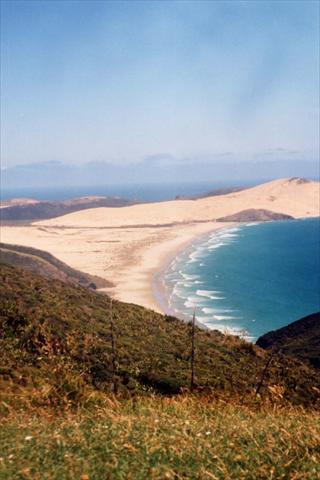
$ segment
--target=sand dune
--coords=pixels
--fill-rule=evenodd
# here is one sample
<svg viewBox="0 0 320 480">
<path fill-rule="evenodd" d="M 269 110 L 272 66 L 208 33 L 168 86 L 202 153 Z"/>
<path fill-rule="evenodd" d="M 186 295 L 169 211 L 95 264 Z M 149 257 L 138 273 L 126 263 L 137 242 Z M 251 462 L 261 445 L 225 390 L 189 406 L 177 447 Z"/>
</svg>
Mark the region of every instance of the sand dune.
<svg viewBox="0 0 320 480">
<path fill-rule="evenodd" d="M 130 206 L 119 209 L 115 212 L 113 208 L 99 208 L 88 211 L 84 210 L 57 218 L 36 223 L 43 225 L 106 227 L 106 226 L 163 225 L 175 223 L 198 221 L 211 221 L 222 216 L 233 214 L 248 208 L 260 208 L 290 215 L 297 218 L 319 215 L 319 182 L 304 182 L 299 179 L 288 179 L 286 180 L 277 180 L 235 193 L 196 200 L 179 200 Z"/>
<path fill-rule="evenodd" d="M 198 236 L 223 227 L 222 223 L 215 222 L 215 219 L 251 208 L 265 209 L 299 218 L 320 216 L 320 184 L 316 182 L 308 182 L 298 179 L 285 179 L 271 182 L 230 194 L 193 200 L 179 200 L 131 206 L 114 209 L 104 207 L 80 211 L 49 220 L 36 222 L 29 226 L 6 226 L 1 228 L 1 241 L 29 246 L 48 251 L 74 268 L 111 280 L 116 285 L 111 293 L 118 299 L 141 304 L 157 310 L 161 309 L 155 299 L 152 289 L 152 278 L 155 271 L 159 271 L 170 256 Z"/>
</svg>

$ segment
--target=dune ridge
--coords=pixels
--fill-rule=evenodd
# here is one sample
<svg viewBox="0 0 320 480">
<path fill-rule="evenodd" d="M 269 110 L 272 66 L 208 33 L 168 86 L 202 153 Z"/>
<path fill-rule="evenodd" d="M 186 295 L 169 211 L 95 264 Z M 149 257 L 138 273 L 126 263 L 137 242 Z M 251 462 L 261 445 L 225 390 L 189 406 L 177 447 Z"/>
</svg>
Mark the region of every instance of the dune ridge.
<svg viewBox="0 0 320 480">
<path fill-rule="evenodd" d="M 34 223 L 49 226 L 115 226 L 153 224 L 188 223 L 194 221 L 213 221 L 221 216 L 233 214 L 251 207 L 269 210 L 299 218 L 319 215 L 320 204 L 319 199 L 319 182 L 309 181 L 305 182 L 300 179 L 291 179 L 277 180 L 253 187 L 237 192 L 215 197 L 208 197 L 195 200 L 177 200 L 129 206 L 120 208 L 115 212 L 110 207 L 91 209 L 90 212 L 84 210 L 53 219 Z"/>
</svg>

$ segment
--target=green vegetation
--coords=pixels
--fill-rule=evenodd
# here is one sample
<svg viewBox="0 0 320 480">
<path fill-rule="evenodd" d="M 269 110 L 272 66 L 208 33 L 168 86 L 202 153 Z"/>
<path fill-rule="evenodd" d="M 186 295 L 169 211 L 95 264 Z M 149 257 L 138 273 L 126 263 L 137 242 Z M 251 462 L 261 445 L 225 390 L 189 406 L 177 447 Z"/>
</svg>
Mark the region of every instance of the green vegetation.
<svg viewBox="0 0 320 480">
<path fill-rule="evenodd" d="M 268 333 L 260 337 L 257 341 L 257 345 L 264 349 L 273 350 L 279 350 L 284 354 L 297 358 L 318 369 L 320 369 L 320 313 L 318 312 L 307 316 L 288 325 L 282 328 Z"/>
<path fill-rule="evenodd" d="M 2 449 L 0 464 L 0 478 L 14 480 L 30 479 L 35 480 L 64 480 L 77 479 L 81 480 L 127 479 L 142 480 L 146 479 L 267 480 L 271 479 L 296 480 L 317 479 L 320 475 L 320 453 L 319 446 L 320 426 L 319 415 L 295 408 L 254 410 L 230 403 L 214 402 L 210 399 L 193 397 L 163 398 L 149 396 L 125 400 L 107 399 L 104 405 L 92 411 L 64 414 L 57 417 L 43 411 L 41 418 L 37 415 L 13 415 L 3 421 L 0 430 L 0 442 Z"/>
<path fill-rule="evenodd" d="M 107 479 L 261 479 L 318 479 L 320 456 L 319 444 L 320 426 L 318 410 L 320 387 L 319 372 L 296 360 L 282 355 L 274 355 L 258 396 L 256 390 L 270 354 L 256 346 L 234 337 L 195 328 L 195 382 L 193 395 L 189 393 L 192 325 L 135 305 L 112 301 L 108 298 L 89 289 L 50 279 L 2 263 L 0 278 L 0 445 L 0 479 L 100 480 Z M 112 350 L 111 319 L 114 325 L 115 348 Z M 118 394 L 112 393 L 116 382 Z"/>
<path fill-rule="evenodd" d="M 110 391 L 113 385 L 112 352 L 110 328 L 110 300 L 106 296 L 55 280 L 48 281 L 41 277 L 7 265 L 2 265 L 0 293 L 1 297 L 1 327 L 0 348 L 3 353 L 1 368 L 8 388 L 30 390 L 30 395 L 39 404 L 61 402 L 62 397 L 79 401 L 86 398 L 87 390 Z M 190 384 L 190 344 L 191 326 L 172 317 L 164 316 L 139 306 L 113 301 L 117 359 L 117 382 L 122 392 L 148 390 L 169 394 L 179 393 Z M 195 387 L 201 391 L 226 398 L 235 396 L 248 398 L 253 396 L 268 357 L 267 353 L 255 346 L 237 338 L 196 328 Z M 295 360 L 279 355 L 271 364 L 261 393 L 264 397 L 272 395 L 270 388 L 277 387 L 283 400 L 298 404 L 314 404 L 317 398 L 315 389 L 320 387 L 318 373 Z"/>
</svg>

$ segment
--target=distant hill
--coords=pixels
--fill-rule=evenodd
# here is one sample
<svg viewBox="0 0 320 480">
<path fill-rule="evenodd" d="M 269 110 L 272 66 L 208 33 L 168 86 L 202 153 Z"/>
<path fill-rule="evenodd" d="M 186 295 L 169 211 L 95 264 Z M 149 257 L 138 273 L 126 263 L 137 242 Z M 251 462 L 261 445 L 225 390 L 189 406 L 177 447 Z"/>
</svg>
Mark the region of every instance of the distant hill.
<svg viewBox="0 0 320 480">
<path fill-rule="evenodd" d="M 108 227 L 141 226 L 166 226 L 176 224 L 200 222 L 212 222 L 251 209 L 262 210 L 263 218 L 274 219 L 276 215 L 287 215 L 279 218 L 307 218 L 319 216 L 320 183 L 297 178 L 290 178 L 277 180 L 236 192 L 191 200 L 176 200 L 129 206 L 120 209 L 100 208 L 76 212 L 58 218 L 41 221 L 41 225 L 59 227 Z M 259 215 L 250 215 L 245 214 L 245 218 L 262 218 L 261 211 Z"/>
<path fill-rule="evenodd" d="M 320 312 L 317 312 L 294 322 L 280 329 L 267 333 L 259 338 L 256 343 L 260 347 L 268 350 L 272 349 L 281 350 L 282 353 L 311 364 L 315 368 L 320 369 Z"/>
<path fill-rule="evenodd" d="M 290 215 L 279 213 L 273 212 L 269 210 L 263 209 L 255 209 L 246 209 L 232 215 L 221 217 L 216 220 L 219 222 L 254 222 L 286 220 L 290 220 L 294 218 Z"/>
<path fill-rule="evenodd" d="M 0 389 L 2 396 L 8 392 L 23 392 L 38 404 L 45 403 L 77 402 L 86 396 L 91 397 L 96 392 L 109 392 L 116 379 L 119 391 L 125 392 L 150 390 L 159 393 L 172 394 L 178 393 L 189 387 L 190 377 L 191 326 L 171 316 L 165 316 L 136 305 L 113 301 L 112 310 L 109 298 L 85 288 L 64 283 L 58 280 L 48 280 L 40 276 L 2 263 L 0 277 Z M 231 399 L 253 396 L 269 356 L 258 347 L 232 336 L 225 336 L 218 332 L 196 328 L 195 390 Z M 317 401 L 317 391 L 320 387 L 320 378 L 316 371 L 288 357 L 280 356 L 276 362 L 272 363 L 265 377 L 261 394 L 271 398 L 275 391 L 280 392 L 281 399 L 296 404 L 315 405 Z M 113 321 L 113 336 L 115 347 L 112 347 L 111 317 Z"/>
<path fill-rule="evenodd" d="M 247 186 L 245 187 L 238 187 L 222 188 L 210 190 L 201 194 L 189 196 L 187 195 L 177 195 L 175 199 L 178 200 L 196 200 L 198 199 L 210 197 L 224 195 L 231 193 L 239 192 L 248 188 Z"/>
<path fill-rule="evenodd" d="M 140 202 L 138 202 L 118 197 L 105 197 L 94 196 L 90 197 L 84 197 L 76 199 L 60 201 L 35 201 L 31 199 L 22 200 L 18 199 L 5 202 L 0 211 L 0 215 L 1 221 L 29 221 L 53 218 L 77 211 L 82 210 L 100 207 L 114 207 L 114 208 L 132 205 Z"/>
<path fill-rule="evenodd" d="M 84 273 L 70 267 L 56 258 L 52 255 L 44 251 L 29 247 L 0 243 L 0 258 L 1 262 L 11 265 L 23 268 L 25 270 L 37 273 L 49 279 L 54 279 L 95 289 L 98 288 L 111 287 L 113 284 L 109 281 L 97 276 Z"/>
</svg>

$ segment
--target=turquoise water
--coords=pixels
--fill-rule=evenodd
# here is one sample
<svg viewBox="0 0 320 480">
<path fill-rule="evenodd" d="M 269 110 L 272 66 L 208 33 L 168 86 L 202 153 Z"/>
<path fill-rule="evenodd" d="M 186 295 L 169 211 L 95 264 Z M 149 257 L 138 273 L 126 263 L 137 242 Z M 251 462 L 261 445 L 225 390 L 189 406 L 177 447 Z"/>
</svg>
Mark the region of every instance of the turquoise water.
<svg viewBox="0 0 320 480">
<path fill-rule="evenodd" d="M 211 235 L 194 245 L 171 263 L 163 278 L 169 301 L 170 310 L 184 318 L 191 318 L 195 307 L 198 321 L 210 328 L 241 334 L 251 340 L 271 330 L 279 328 L 308 314 L 320 310 L 320 219 L 308 219 L 306 220 L 263 223 L 225 229 Z"/>
</svg>

